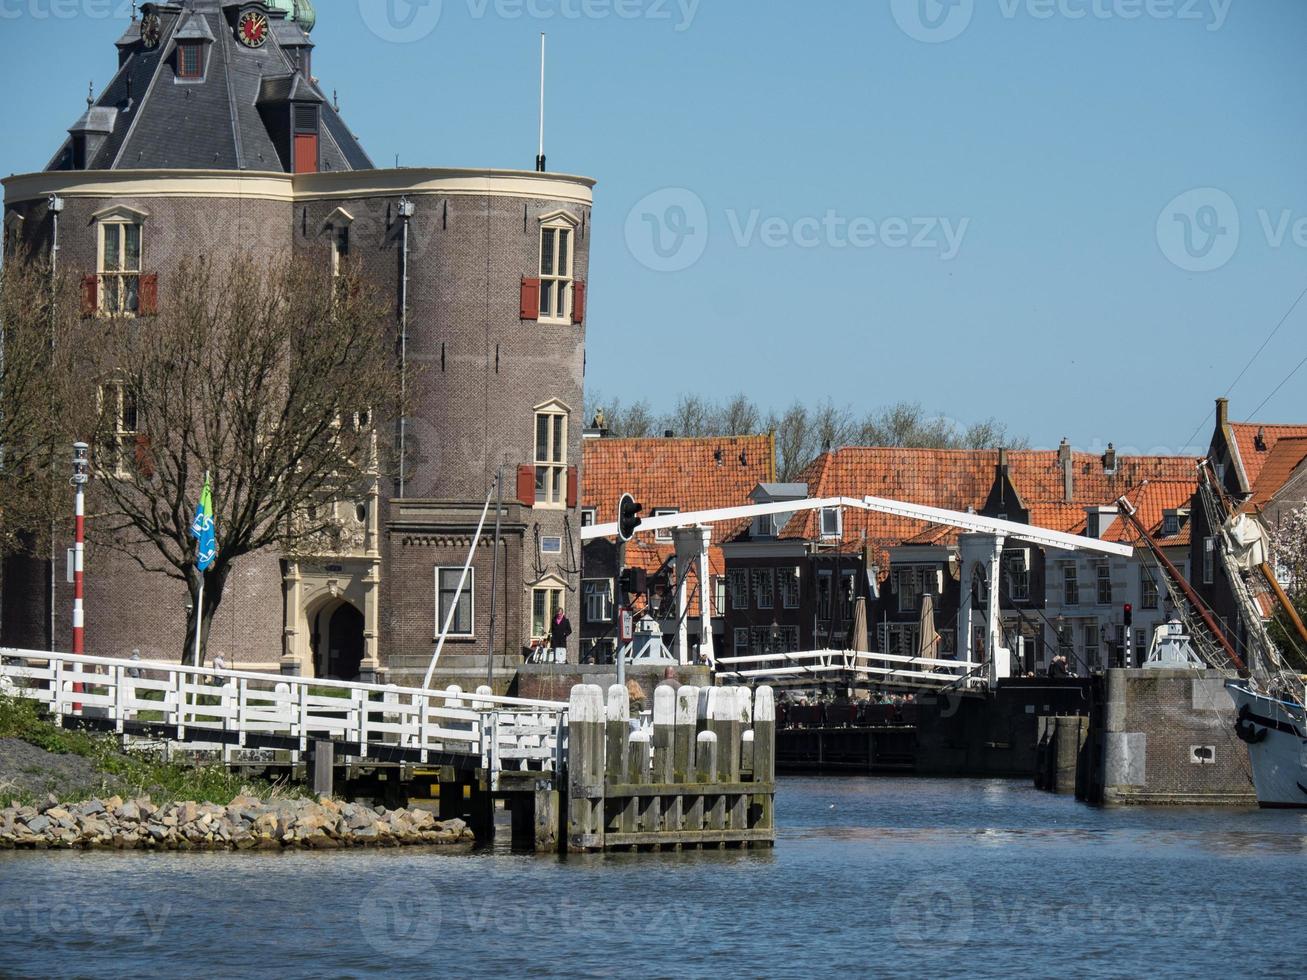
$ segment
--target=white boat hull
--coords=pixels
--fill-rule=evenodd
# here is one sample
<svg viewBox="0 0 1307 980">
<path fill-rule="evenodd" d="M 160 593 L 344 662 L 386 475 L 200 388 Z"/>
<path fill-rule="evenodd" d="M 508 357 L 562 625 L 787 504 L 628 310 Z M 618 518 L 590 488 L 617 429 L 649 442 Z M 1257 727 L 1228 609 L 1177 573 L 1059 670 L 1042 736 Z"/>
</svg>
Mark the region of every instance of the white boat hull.
<svg viewBox="0 0 1307 980">
<path fill-rule="evenodd" d="M 1247 745 L 1259 805 L 1266 808 L 1307 808 L 1307 743 L 1302 707 L 1252 692 L 1244 682 L 1229 682 L 1226 686 L 1238 712 L 1237 733 Z"/>
</svg>

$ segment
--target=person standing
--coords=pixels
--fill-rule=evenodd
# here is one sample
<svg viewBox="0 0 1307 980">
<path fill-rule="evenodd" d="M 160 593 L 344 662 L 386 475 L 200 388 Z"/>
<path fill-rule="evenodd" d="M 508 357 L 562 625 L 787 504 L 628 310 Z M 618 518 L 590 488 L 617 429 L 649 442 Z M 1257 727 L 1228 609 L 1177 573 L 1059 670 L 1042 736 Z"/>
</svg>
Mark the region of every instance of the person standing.
<svg viewBox="0 0 1307 980">
<path fill-rule="evenodd" d="M 572 627 L 561 605 L 555 616 L 550 633 L 550 645 L 554 652 L 555 663 L 567 663 L 567 643 L 572 631 Z"/>
</svg>

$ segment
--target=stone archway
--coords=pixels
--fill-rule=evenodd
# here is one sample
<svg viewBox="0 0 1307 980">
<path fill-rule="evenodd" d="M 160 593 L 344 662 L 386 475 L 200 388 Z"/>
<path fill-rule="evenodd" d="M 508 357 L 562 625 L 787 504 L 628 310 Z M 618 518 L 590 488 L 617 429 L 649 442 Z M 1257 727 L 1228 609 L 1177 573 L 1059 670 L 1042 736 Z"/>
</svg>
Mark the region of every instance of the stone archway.
<svg viewBox="0 0 1307 980">
<path fill-rule="evenodd" d="M 358 679 L 366 648 L 364 614 L 349 602 L 340 600 L 324 604 L 312 618 L 311 645 L 315 677 L 351 681 Z"/>
</svg>

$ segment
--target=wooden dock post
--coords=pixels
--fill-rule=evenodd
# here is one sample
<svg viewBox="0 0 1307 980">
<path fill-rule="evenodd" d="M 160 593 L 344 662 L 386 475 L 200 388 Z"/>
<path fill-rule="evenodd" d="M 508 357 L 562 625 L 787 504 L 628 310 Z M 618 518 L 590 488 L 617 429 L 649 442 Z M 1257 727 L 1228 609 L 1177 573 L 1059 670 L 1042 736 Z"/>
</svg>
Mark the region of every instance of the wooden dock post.
<svg viewBox="0 0 1307 980">
<path fill-rule="evenodd" d="M 648 786 L 653 781 L 651 761 L 652 751 L 651 733 L 647 731 L 640 731 L 632 734 L 630 742 L 630 759 L 632 771 L 632 784 L 639 786 Z M 660 806 L 658 796 L 632 796 L 639 817 L 636 832 L 643 834 L 653 834 L 659 831 Z"/>
<path fill-rule="evenodd" d="M 761 807 L 755 827 L 761 830 L 774 830 L 774 796 L 776 728 L 774 695 L 770 686 L 761 686 L 756 690 L 753 710 L 754 756 L 753 781 L 762 785 L 765 790 L 754 797 L 753 806 Z"/>
<path fill-rule="evenodd" d="M 675 727 L 673 735 L 673 781 L 680 783 L 694 782 L 696 736 L 697 732 L 699 690 L 692 686 L 683 686 L 677 693 L 676 704 Z"/>
<path fill-rule="evenodd" d="M 572 689 L 569 706 L 568 801 L 568 850 L 577 853 L 603 849 L 604 827 L 606 711 L 602 689 L 595 685 L 578 685 Z"/>
<path fill-rule="evenodd" d="M 712 793 L 713 784 L 719 783 L 719 741 L 716 732 L 708 731 L 699 734 L 697 742 L 698 780 L 702 784 L 705 791 L 702 800 L 704 831 L 721 831 L 725 829 L 725 798 L 719 793 Z"/>
<path fill-rule="evenodd" d="M 319 740 L 313 741 L 313 787 L 315 795 L 322 797 L 332 797 L 334 790 L 334 745 L 331 741 Z"/>
<path fill-rule="evenodd" d="M 606 709 L 606 754 L 605 777 L 608 786 L 629 782 L 630 755 L 629 740 L 631 735 L 629 718 L 630 710 L 629 695 L 625 686 L 616 684 L 609 687 Z M 635 818 L 632 803 L 629 799 L 617 798 L 604 806 L 613 808 L 613 812 L 605 814 L 605 826 L 612 825 L 619 832 L 633 832 L 635 828 Z"/>
<path fill-rule="evenodd" d="M 676 693 L 670 686 L 661 685 L 655 689 L 652 742 L 653 756 L 652 782 L 662 784 L 671 783 L 673 779 L 673 741 L 676 711 Z"/>
</svg>

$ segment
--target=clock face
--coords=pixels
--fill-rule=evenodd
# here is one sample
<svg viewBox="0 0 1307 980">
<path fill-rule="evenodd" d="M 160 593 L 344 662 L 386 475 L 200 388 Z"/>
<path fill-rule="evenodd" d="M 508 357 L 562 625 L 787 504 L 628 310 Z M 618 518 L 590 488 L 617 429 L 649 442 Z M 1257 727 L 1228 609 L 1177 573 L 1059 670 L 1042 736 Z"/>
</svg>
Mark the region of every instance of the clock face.
<svg viewBox="0 0 1307 980">
<path fill-rule="evenodd" d="M 251 48 L 260 48 L 265 42 L 269 32 L 269 24 L 267 16 L 262 12 L 255 10 L 250 10 L 240 15 L 237 26 L 237 36 L 241 43 Z"/>
<path fill-rule="evenodd" d="M 162 33 L 161 20 L 157 13 L 149 13 L 142 19 L 141 28 L 141 39 L 146 49 L 156 49 L 160 42 Z"/>
</svg>

